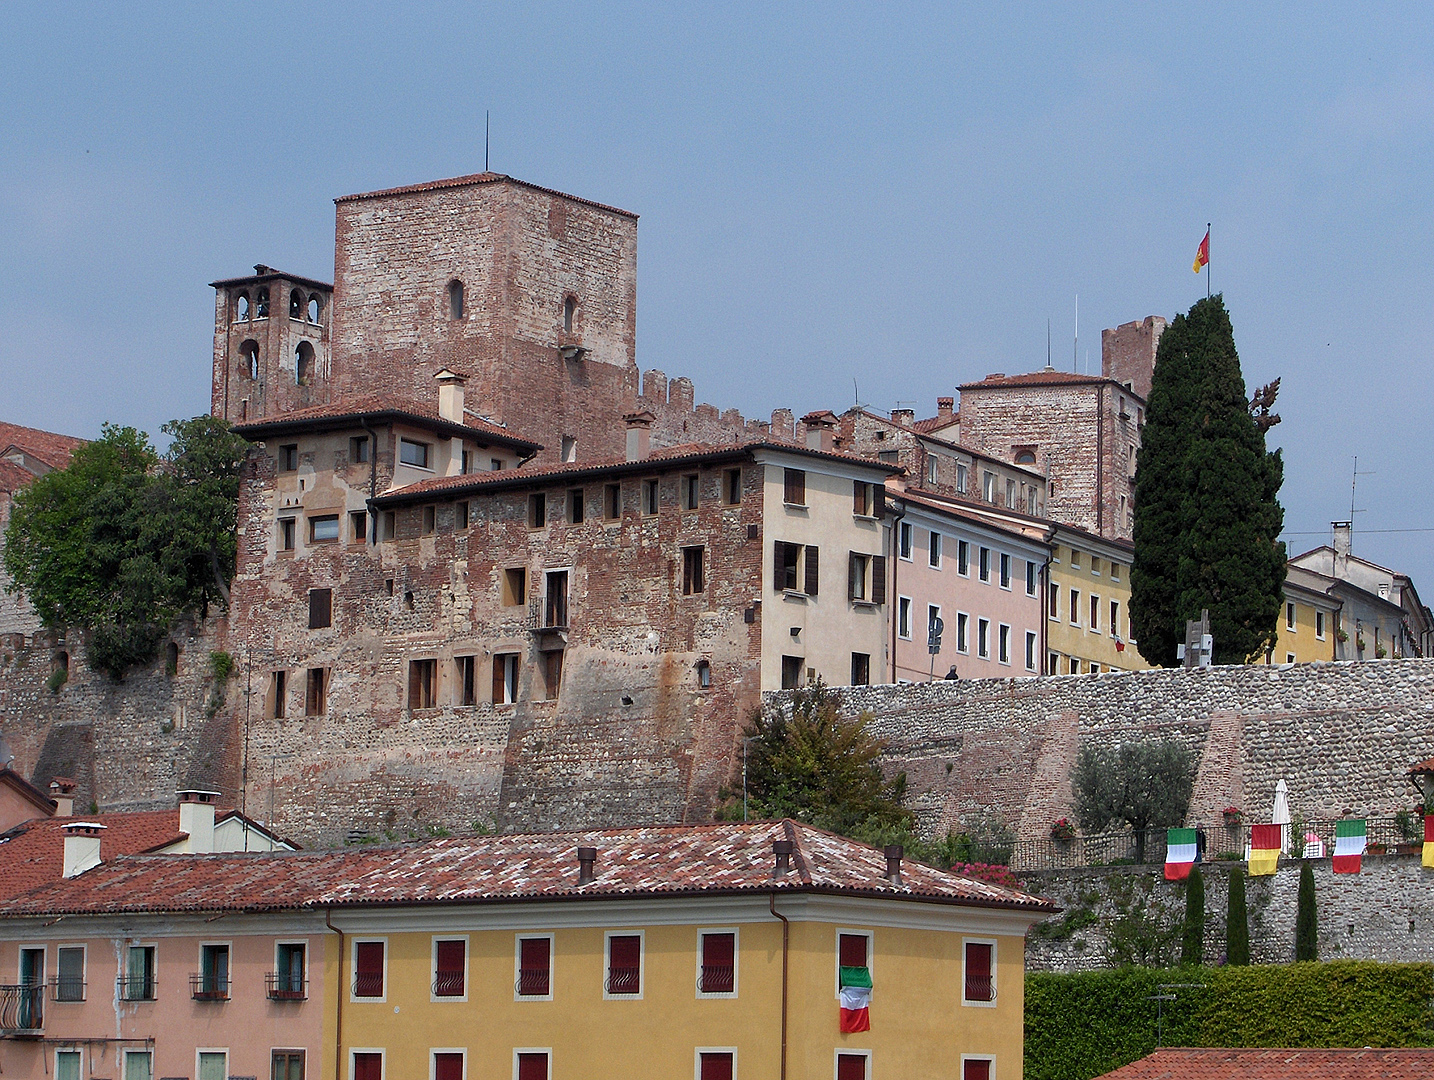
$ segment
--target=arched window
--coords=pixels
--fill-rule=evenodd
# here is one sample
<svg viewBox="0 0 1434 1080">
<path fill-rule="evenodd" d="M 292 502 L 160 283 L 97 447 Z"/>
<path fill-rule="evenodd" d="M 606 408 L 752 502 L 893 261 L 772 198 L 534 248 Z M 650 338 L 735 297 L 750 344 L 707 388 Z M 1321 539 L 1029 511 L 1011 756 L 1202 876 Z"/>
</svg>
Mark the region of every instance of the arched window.
<svg viewBox="0 0 1434 1080">
<path fill-rule="evenodd" d="M 311 343 L 307 341 L 301 341 L 296 348 L 295 368 L 297 385 L 308 386 L 312 383 L 315 352 Z"/>
<path fill-rule="evenodd" d="M 256 380 L 259 376 L 259 347 L 257 342 L 251 339 L 243 342 L 240 347 L 240 364 L 239 368 L 241 376 Z"/>
<path fill-rule="evenodd" d="M 237 296 L 235 302 L 236 313 L 235 318 L 236 321 L 248 321 L 250 317 L 250 302 L 247 292 L 241 292 Z"/>
<path fill-rule="evenodd" d="M 564 305 L 563 328 L 565 333 L 574 333 L 574 324 L 577 307 L 577 299 L 570 295 L 565 298 Z"/>
<path fill-rule="evenodd" d="M 320 304 L 319 296 L 315 294 L 310 297 L 307 307 L 308 317 L 308 321 L 314 324 L 319 324 Z"/>
<path fill-rule="evenodd" d="M 256 297 L 256 318 L 269 318 L 269 310 L 270 296 L 268 287 L 262 287 L 257 290 Z"/>
<path fill-rule="evenodd" d="M 461 320 L 464 316 L 464 287 L 462 282 L 456 279 L 449 283 L 448 290 L 450 316 L 451 320 Z"/>
<path fill-rule="evenodd" d="M 1022 450 L 1017 453 L 1015 457 L 1015 463 L 1026 465 L 1034 465 L 1036 461 L 1035 453 L 1030 450 Z"/>
<path fill-rule="evenodd" d="M 294 289 L 290 294 L 289 317 L 292 319 L 301 319 L 303 314 L 303 296 L 300 290 Z"/>
</svg>

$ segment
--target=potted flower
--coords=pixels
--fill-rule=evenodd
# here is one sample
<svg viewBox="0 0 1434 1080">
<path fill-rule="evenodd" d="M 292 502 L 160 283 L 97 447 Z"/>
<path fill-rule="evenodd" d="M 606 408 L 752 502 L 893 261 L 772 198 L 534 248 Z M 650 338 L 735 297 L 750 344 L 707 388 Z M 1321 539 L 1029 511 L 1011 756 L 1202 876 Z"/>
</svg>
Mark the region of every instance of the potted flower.
<svg viewBox="0 0 1434 1080">
<path fill-rule="evenodd" d="M 1068 818 L 1062 817 L 1051 826 L 1050 834 L 1053 840 L 1066 841 L 1076 838 L 1076 830 Z"/>
<path fill-rule="evenodd" d="M 1221 811 L 1225 826 L 1231 828 L 1240 826 L 1243 822 L 1244 816 L 1243 811 L 1237 807 L 1231 806 L 1225 808 Z"/>
<path fill-rule="evenodd" d="M 1348 634 L 1344 629 L 1339 629 L 1336 634 L 1337 640 L 1342 644 L 1348 642 Z"/>
</svg>

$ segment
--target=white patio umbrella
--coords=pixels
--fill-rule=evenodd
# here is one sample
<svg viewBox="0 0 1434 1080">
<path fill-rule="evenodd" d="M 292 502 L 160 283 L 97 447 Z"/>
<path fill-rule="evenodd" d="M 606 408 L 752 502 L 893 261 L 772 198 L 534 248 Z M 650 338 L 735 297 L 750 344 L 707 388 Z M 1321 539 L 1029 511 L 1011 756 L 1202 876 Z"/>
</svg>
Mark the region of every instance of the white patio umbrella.
<svg viewBox="0 0 1434 1080">
<path fill-rule="evenodd" d="M 1286 782 L 1282 777 L 1276 785 L 1271 823 L 1281 825 L 1281 854 L 1288 854 L 1290 838 L 1290 825 L 1291 819 L 1288 798 L 1288 791 Z"/>
</svg>

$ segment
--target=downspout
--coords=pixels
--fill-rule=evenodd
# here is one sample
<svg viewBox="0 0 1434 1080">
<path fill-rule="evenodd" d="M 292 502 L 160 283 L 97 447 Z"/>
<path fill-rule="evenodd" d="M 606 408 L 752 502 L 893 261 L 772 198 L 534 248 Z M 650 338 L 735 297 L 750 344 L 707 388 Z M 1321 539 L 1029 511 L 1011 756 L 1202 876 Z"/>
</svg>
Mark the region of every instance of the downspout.
<svg viewBox="0 0 1434 1080">
<path fill-rule="evenodd" d="M 1050 598 L 1050 572 L 1051 558 L 1049 550 L 1040 572 L 1041 594 L 1039 609 L 1041 614 L 1040 627 L 1041 654 L 1039 659 L 1038 670 L 1043 674 L 1055 674 L 1048 670 L 1049 653 L 1048 630 L 1051 613 L 1047 610 Z"/>
<path fill-rule="evenodd" d="M 334 1080 L 343 1080 L 341 1068 L 342 1062 L 342 1005 L 343 991 L 346 985 L 343 975 L 345 943 L 345 934 L 331 923 L 332 908 L 326 908 L 325 923 L 328 929 L 339 936 L 338 976 L 336 990 L 336 1029 L 334 1059 Z"/>
<path fill-rule="evenodd" d="M 787 917 L 775 911 L 775 893 L 769 893 L 769 912 L 783 922 L 782 943 L 782 989 L 781 1022 L 780 1080 L 786 1080 L 787 1070 L 788 1014 L 788 974 L 789 952 L 789 923 Z"/>
<path fill-rule="evenodd" d="M 891 623 L 891 681 L 894 685 L 899 681 L 898 672 L 898 632 L 900 613 L 900 598 L 897 585 L 900 556 L 899 528 L 906 512 L 905 503 L 894 503 L 891 532 L 891 560 L 892 570 L 891 603 L 887 611 L 894 613 Z"/>
<path fill-rule="evenodd" d="M 360 424 L 363 429 L 368 434 L 370 446 L 370 462 L 371 468 L 369 506 L 369 530 L 371 546 L 377 544 L 377 514 L 372 505 L 372 501 L 376 496 L 376 468 L 378 451 L 375 431 L 369 427 L 367 420 L 361 416 Z"/>
</svg>

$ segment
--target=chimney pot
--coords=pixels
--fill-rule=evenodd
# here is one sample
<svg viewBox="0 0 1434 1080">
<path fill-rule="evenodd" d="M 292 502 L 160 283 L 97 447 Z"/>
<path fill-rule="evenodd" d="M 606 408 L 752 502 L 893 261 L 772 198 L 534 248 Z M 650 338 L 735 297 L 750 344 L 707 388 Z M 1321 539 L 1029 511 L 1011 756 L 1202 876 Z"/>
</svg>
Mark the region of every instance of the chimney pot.
<svg viewBox="0 0 1434 1080">
<path fill-rule="evenodd" d="M 901 864 L 904 853 L 903 845 L 889 845 L 883 848 L 887 866 L 886 873 L 886 878 L 894 886 L 902 885 L 901 870 Z"/>
<path fill-rule="evenodd" d="M 595 864 L 598 850 L 594 847 L 585 847 L 581 846 L 576 850 L 579 862 L 579 886 L 592 883 L 596 879 Z"/>
<path fill-rule="evenodd" d="M 179 812 L 179 831 L 188 835 L 187 851 L 191 853 L 212 853 L 214 849 L 214 838 L 217 792 L 192 789 L 178 792 Z"/>
<path fill-rule="evenodd" d="M 1352 522 L 1337 521 L 1332 523 L 1333 546 L 1336 557 L 1347 557 L 1351 554 L 1352 546 Z"/>
<path fill-rule="evenodd" d="M 954 397 L 938 397 L 937 402 L 938 416 L 945 417 L 952 415 L 954 411 Z"/>
<path fill-rule="evenodd" d="M 55 817 L 72 817 L 76 785 L 74 781 L 60 778 L 54 778 L 49 785 L 50 798 L 56 803 Z"/>
<path fill-rule="evenodd" d="M 87 822 L 76 822 L 64 825 L 63 862 L 62 877 L 67 878 L 75 877 L 100 864 L 101 860 L 101 835 L 106 827 L 97 823 Z"/>
<path fill-rule="evenodd" d="M 443 368 L 434 375 L 439 384 L 438 411 L 440 418 L 456 424 L 464 424 L 465 392 L 465 377 L 447 368 Z"/>
<path fill-rule="evenodd" d="M 651 427 L 656 418 L 653 413 L 645 410 L 635 413 L 627 414 L 623 417 L 626 427 L 626 460 L 631 461 L 645 460 L 649 455 L 650 449 Z"/>
<path fill-rule="evenodd" d="M 908 408 L 892 409 L 891 416 L 891 420 L 895 423 L 908 426 L 914 424 L 915 414 L 914 409 Z"/>
<path fill-rule="evenodd" d="M 780 839 L 774 840 L 772 846 L 775 859 L 775 864 L 773 874 L 773 878 L 779 878 L 785 875 L 791 868 L 791 856 L 794 848 L 793 841 Z"/>
</svg>

